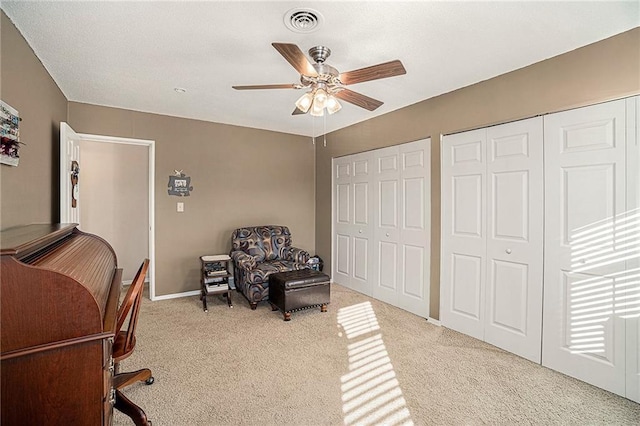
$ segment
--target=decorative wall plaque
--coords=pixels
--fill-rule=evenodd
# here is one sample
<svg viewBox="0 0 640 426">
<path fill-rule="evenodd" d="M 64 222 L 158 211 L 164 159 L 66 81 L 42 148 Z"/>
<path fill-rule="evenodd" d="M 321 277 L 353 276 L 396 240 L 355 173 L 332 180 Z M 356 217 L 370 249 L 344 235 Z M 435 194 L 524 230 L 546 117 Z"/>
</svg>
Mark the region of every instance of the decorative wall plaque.
<svg viewBox="0 0 640 426">
<path fill-rule="evenodd" d="M 169 195 L 180 196 L 189 196 L 193 188 L 191 185 L 191 178 L 185 175 L 182 171 L 175 170 L 173 175 L 169 175 L 168 192 Z"/>
</svg>

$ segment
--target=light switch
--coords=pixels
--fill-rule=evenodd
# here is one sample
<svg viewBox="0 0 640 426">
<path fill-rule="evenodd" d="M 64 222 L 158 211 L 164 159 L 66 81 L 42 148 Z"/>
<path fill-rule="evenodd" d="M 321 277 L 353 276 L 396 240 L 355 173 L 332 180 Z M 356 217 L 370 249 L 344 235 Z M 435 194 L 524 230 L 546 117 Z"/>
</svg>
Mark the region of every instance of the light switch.
<svg viewBox="0 0 640 426">
<path fill-rule="evenodd" d="M 184 212 L 184 203 L 182 202 L 178 202 L 177 205 L 177 212 Z"/>
</svg>

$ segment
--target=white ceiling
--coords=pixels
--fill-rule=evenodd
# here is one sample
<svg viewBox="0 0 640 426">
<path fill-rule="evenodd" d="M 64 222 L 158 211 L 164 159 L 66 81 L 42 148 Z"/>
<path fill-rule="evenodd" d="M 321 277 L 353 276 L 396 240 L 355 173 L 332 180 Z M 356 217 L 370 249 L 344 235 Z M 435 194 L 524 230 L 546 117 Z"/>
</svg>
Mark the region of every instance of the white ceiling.
<svg viewBox="0 0 640 426">
<path fill-rule="evenodd" d="M 1 7 L 19 29 L 67 98 L 74 101 L 311 136 L 339 129 L 461 87 L 469 85 L 609 37 L 640 25 L 640 1 L 562 2 L 310 1 L 286 2 L 262 1 L 139 2 L 73 1 L 1 1 Z M 325 45 L 333 51 L 327 63 L 343 72 L 397 59 L 402 61 L 407 71 L 406 75 L 352 85 L 350 89 L 382 101 L 384 105 L 373 112 L 343 102 L 343 109 L 334 115 L 314 119 L 309 115 L 291 116 L 295 100 L 304 92 L 290 89 L 242 91 L 232 90 L 231 85 L 298 83 L 299 75 L 272 46 L 272 42 L 295 43 L 305 52 L 315 45 Z M 295 33 L 285 27 L 283 17 L 288 10 L 300 7 L 316 9 L 324 18 L 323 26 L 311 34 Z M 173 90 L 178 86 L 187 92 L 179 95 Z"/>
</svg>

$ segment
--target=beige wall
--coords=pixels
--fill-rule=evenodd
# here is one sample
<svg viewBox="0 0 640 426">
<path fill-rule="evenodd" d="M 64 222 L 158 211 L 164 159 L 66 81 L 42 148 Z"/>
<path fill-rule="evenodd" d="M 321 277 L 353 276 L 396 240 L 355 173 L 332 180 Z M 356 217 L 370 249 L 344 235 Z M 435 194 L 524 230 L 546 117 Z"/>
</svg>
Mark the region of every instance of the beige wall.
<svg viewBox="0 0 640 426">
<path fill-rule="evenodd" d="M 46 223 L 58 220 L 58 163 L 59 123 L 66 120 L 67 108 L 67 100 L 21 35 L 5 14 L 0 12 L 0 52 L 1 56 L 0 79 L 0 98 L 19 111 L 22 120 L 20 124 L 20 139 L 27 144 L 20 147 L 20 162 L 18 168 L 0 164 L 0 229 L 28 223 Z"/>
<path fill-rule="evenodd" d="M 0 166 L 0 229 L 27 223 L 56 221 L 58 217 L 58 122 L 67 120 L 78 132 L 156 140 L 156 193 L 157 295 L 196 289 L 198 277 L 197 256 L 207 253 L 227 252 L 230 233 L 235 227 L 250 224 L 279 223 L 291 226 L 296 245 L 317 253 L 325 260 L 327 270 L 331 270 L 331 158 L 432 136 L 432 220 L 431 317 L 439 318 L 440 156 L 439 135 L 528 117 L 640 93 L 640 28 L 551 59 L 408 107 L 329 134 L 326 148 L 318 143 L 315 154 L 315 187 L 314 182 L 314 150 L 307 138 L 285 134 L 68 102 L 12 23 L 1 12 L 1 98 L 21 112 L 21 137 L 28 145 L 22 147 L 20 167 Z M 175 169 L 183 169 L 193 180 L 194 194 L 185 201 L 185 213 L 175 213 L 176 198 L 166 194 L 167 177 Z"/>
<path fill-rule="evenodd" d="M 123 281 L 132 281 L 144 258 L 149 257 L 149 196 L 149 146 L 114 143 L 109 143 L 81 140 L 79 144 L 81 153 L 79 162 L 80 170 L 78 206 L 80 210 L 80 230 L 101 236 L 109 242 L 117 254 L 118 266 L 123 269 Z"/>
<path fill-rule="evenodd" d="M 602 41 L 501 76 L 439 96 L 332 133 L 327 136 L 327 147 L 317 146 L 316 158 L 316 251 L 325 261 L 325 266 L 331 271 L 331 158 L 402 143 L 428 137 L 432 137 L 432 219 L 430 316 L 439 319 L 440 241 L 440 135 L 524 118 L 604 101 L 640 93 L 640 28 L 632 30 Z"/>
<path fill-rule="evenodd" d="M 70 102 L 68 122 L 77 132 L 113 136 L 155 140 L 155 148 L 156 294 L 164 295 L 199 289 L 199 255 L 228 253 L 230 249 L 230 237 L 233 229 L 246 225 L 279 224 L 290 226 L 295 246 L 315 252 L 315 214 L 314 148 L 309 138 L 274 132 Z M 168 176 L 178 169 L 191 177 L 193 189 L 191 196 L 182 198 L 167 195 Z M 185 203 L 185 213 L 175 212 L 178 200 Z"/>
</svg>

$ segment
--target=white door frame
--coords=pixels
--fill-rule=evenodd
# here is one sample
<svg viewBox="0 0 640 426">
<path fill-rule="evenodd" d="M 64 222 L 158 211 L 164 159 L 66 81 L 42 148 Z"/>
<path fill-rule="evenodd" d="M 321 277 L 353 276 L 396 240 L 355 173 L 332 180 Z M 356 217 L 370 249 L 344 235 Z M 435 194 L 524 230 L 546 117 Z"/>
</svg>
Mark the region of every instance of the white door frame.
<svg viewBox="0 0 640 426">
<path fill-rule="evenodd" d="M 150 264 L 147 275 L 149 284 L 149 296 L 151 301 L 156 301 L 155 288 L 155 140 L 150 140 L 118 137 L 88 134 L 84 133 L 76 133 L 81 140 L 86 141 L 104 143 L 113 143 L 129 145 L 148 146 L 148 151 L 149 173 L 148 178 L 149 192 L 148 196 L 149 224 L 149 242 L 148 240 Z M 67 203 L 61 203 L 61 218 L 68 217 L 68 211 L 71 206 Z"/>
</svg>

